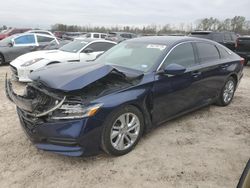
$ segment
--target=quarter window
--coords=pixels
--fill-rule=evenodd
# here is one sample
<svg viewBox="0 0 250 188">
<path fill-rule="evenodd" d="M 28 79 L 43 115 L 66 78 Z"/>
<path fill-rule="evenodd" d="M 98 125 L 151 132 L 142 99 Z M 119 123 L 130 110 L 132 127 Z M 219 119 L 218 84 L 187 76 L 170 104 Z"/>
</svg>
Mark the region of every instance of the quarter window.
<svg viewBox="0 0 250 188">
<path fill-rule="evenodd" d="M 35 43 L 35 39 L 34 35 L 24 35 L 19 37 L 15 39 L 14 38 L 15 44 L 19 44 L 17 45 L 22 44 L 34 44 Z"/>
<path fill-rule="evenodd" d="M 216 60 L 220 58 L 219 53 L 217 49 L 214 45 L 207 43 L 196 43 L 198 51 L 199 57 L 201 63 L 206 63 L 208 61 Z"/>
<path fill-rule="evenodd" d="M 195 59 L 193 47 L 191 43 L 184 43 L 174 48 L 170 53 L 166 59 L 164 63 L 164 67 L 165 67 L 170 64 L 178 64 L 183 66 L 187 68 L 192 66 L 196 64 Z"/>
<path fill-rule="evenodd" d="M 46 42 L 50 42 L 54 40 L 54 38 L 48 37 L 37 35 L 37 39 L 38 43 Z"/>
</svg>

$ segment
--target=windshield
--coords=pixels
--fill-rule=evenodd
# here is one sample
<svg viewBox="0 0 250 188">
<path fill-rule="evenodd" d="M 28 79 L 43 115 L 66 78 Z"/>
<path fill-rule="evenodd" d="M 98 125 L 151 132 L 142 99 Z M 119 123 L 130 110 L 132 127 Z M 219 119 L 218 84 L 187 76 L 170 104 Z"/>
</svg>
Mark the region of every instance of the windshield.
<svg viewBox="0 0 250 188">
<path fill-rule="evenodd" d="M 123 42 L 118 45 L 112 48 L 97 59 L 96 61 L 102 63 L 111 65 L 115 65 L 127 68 L 129 68 L 145 72 L 148 72 L 162 56 L 164 53 L 166 46 L 167 45 L 158 44 L 130 42 Z"/>
<path fill-rule="evenodd" d="M 88 43 L 84 41 L 83 41 L 78 40 L 71 42 L 61 47 L 60 50 L 63 51 L 67 52 L 76 53 L 80 50 L 85 46 L 88 44 Z"/>
</svg>

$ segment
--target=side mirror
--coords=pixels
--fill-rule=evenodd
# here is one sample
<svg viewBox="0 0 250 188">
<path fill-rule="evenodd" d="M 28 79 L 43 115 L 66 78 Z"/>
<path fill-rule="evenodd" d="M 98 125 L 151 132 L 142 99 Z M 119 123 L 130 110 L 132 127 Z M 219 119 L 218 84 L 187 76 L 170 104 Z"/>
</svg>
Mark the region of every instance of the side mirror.
<svg viewBox="0 0 250 188">
<path fill-rule="evenodd" d="M 82 51 L 85 53 L 91 53 L 95 51 L 91 48 L 87 48 Z"/>
<path fill-rule="evenodd" d="M 165 67 L 164 66 L 163 73 L 165 74 L 174 75 L 178 75 L 183 74 L 186 70 L 187 69 L 183 66 L 178 64 L 172 63 L 174 64 L 170 64 Z"/>
<path fill-rule="evenodd" d="M 10 41 L 7 45 L 9 46 L 7 47 L 13 47 L 13 43 L 11 42 Z"/>
</svg>

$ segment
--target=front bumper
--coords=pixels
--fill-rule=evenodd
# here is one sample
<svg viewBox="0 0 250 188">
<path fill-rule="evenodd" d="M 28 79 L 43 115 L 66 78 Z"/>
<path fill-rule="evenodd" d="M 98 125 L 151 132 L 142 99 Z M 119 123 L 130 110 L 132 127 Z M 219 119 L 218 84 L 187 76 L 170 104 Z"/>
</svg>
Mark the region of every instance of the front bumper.
<svg viewBox="0 0 250 188">
<path fill-rule="evenodd" d="M 32 100 L 18 95 L 14 93 L 12 89 L 10 80 L 8 80 L 6 75 L 5 88 L 6 86 L 6 95 L 12 102 L 16 104 L 17 108 L 17 112 L 22 126 L 26 134 L 31 141 L 35 144 L 37 148 L 52 152 L 70 156 L 93 155 L 100 153 L 101 136 L 102 128 L 103 121 L 99 120 L 94 117 L 74 119 L 72 120 L 53 120 L 49 118 L 50 109 L 41 115 L 32 113 Z M 63 102 L 66 97 L 61 101 Z M 59 102 L 57 105 L 61 105 Z"/>
<path fill-rule="evenodd" d="M 68 120 L 46 121 L 36 118 L 31 117 L 23 111 L 17 107 L 17 112 L 23 129 L 28 137 L 35 145 L 39 149 L 65 155 L 71 156 L 94 155 L 100 153 L 100 148 L 101 128 L 102 122 L 97 120 L 86 118 L 75 120 Z M 93 128 L 89 129 L 89 124 Z"/>
</svg>

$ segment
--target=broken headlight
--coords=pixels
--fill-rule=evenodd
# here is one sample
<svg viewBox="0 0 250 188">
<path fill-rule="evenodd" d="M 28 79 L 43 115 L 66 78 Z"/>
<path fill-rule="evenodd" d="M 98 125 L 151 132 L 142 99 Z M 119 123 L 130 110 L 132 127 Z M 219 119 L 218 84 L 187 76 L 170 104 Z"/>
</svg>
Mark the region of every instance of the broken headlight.
<svg viewBox="0 0 250 188">
<path fill-rule="evenodd" d="M 94 116 L 99 109 L 102 105 L 103 104 L 98 104 L 91 106 L 87 107 L 81 104 L 63 104 L 61 107 L 54 111 L 51 117 L 51 119 L 75 119 L 87 117 Z"/>
</svg>

